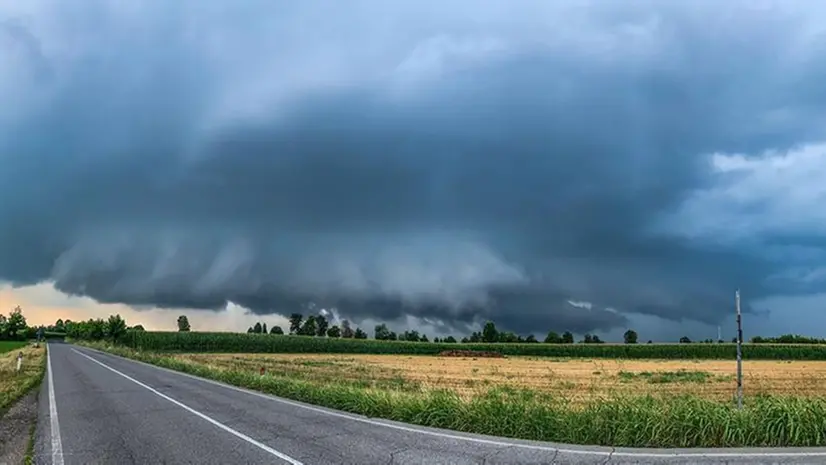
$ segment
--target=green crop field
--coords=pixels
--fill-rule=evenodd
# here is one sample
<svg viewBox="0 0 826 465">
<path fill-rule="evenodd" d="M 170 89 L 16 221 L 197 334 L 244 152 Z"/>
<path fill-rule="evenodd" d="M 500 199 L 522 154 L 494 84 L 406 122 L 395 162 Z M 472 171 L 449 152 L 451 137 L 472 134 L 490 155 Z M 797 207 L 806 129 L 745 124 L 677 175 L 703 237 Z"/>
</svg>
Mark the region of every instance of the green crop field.
<svg viewBox="0 0 826 465">
<path fill-rule="evenodd" d="M 486 343 L 473 343 L 469 344 L 365 340 L 282 335 L 196 332 L 129 332 L 123 342 L 133 349 L 163 352 L 265 353 L 295 353 L 435 355 L 443 351 L 461 349 L 466 350 L 493 351 L 512 356 L 627 359 L 682 359 L 733 360 L 737 354 L 735 344 L 728 343 L 714 344 L 695 343 L 691 344 L 606 344 Z M 790 344 L 744 344 L 743 358 L 747 360 L 826 360 L 826 345 Z"/>
<path fill-rule="evenodd" d="M 16 341 L 0 341 L 0 353 L 4 353 L 7 352 L 24 347 L 28 344 L 26 342 Z"/>
</svg>

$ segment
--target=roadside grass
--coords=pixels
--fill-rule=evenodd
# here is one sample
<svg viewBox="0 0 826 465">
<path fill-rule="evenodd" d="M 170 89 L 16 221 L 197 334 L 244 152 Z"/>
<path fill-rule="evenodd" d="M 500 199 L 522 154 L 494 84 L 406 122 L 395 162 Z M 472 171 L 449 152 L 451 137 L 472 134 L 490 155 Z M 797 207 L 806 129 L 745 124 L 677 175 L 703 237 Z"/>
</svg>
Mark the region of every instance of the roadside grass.
<svg viewBox="0 0 826 465">
<path fill-rule="evenodd" d="M 248 370 L 215 367 L 189 359 L 175 358 L 167 355 L 84 341 L 83 345 L 159 366 L 261 392 L 353 413 L 421 425 L 497 436 L 567 443 L 638 447 L 797 447 L 826 445 L 826 399 L 785 396 L 753 396 L 747 398 L 744 409 L 738 411 L 733 403 L 710 400 L 693 395 L 663 396 L 619 396 L 573 405 L 552 394 L 529 389 L 495 386 L 472 398 L 463 398 L 453 390 L 443 389 L 402 390 L 386 386 L 362 386 L 297 377 L 271 371 L 264 375 Z"/>
<path fill-rule="evenodd" d="M 45 344 L 35 347 L 24 343 L 22 347 L 18 345 L 19 350 L 13 350 L 0 354 L 0 416 L 4 413 L 11 404 L 39 385 L 45 372 L 46 361 L 45 354 Z M 17 354 L 22 351 L 24 356 L 21 373 L 16 371 Z"/>
</svg>

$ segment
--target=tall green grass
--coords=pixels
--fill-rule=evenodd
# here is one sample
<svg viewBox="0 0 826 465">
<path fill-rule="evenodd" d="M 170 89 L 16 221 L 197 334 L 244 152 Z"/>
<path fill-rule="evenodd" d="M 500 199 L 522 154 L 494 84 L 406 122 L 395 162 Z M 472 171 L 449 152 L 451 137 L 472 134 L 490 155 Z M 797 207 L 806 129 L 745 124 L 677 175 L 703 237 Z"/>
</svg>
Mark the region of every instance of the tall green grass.
<svg viewBox="0 0 826 465">
<path fill-rule="evenodd" d="M 128 333 L 124 341 L 127 346 L 141 350 L 176 352 L 255 353 L 322 353 L 435 355 L 445 350 L 461 349 L 499 352 L 505 355 L 524 356 L 566 357 L 628 359 L 720 359 L 733 360 L 736 356 L 736 344 L 587 344 L 503 343 L 491 344 L 477 343 L 469 344 L 363 340 L 281 335 L 195 332 L 151 332 L 140 331 Z M 826 345 L 780 344 L 746 344 L 743 350 L 743 359 L 784 360 L 826 360 Z"/>
<path fill-rule="evenodd" d="M 730 403 L 721 403 L 692 396 L 672 397 L 620 397 L 591 403 L 575 408 L 564 400 L 533 391 L 497 388 L 470 400 L 461 399 L 455 392 L 441 390 L 415 392 L 387 389 L 368 389 L 351 386 L 232 370 L 221 370 L 151 352 L 139 352 L 123 347 L 105 347 L 100 344 L 92 344 L 113 353 L 179 371 L 283 397 L 354 413 L 427 426 L 506 437 L 569 443 L 638 447 L 661 447 L 826 446 L 826 400 L 785 397 L 748 397 L 744 410 L 738 410 Z"/>
<path fill-rule="evenodd" d="M 28 342 L 20 341 L 0 341 L 0 353 L 3 353 L 18 349 L 26 346 Z"/>
</svg>

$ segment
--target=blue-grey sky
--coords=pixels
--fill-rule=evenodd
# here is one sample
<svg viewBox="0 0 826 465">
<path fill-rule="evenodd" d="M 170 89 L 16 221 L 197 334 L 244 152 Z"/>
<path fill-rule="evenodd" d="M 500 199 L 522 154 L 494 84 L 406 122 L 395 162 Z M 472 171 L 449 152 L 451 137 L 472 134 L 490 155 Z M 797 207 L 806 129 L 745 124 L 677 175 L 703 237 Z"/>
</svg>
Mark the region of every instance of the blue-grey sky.
<svg viewBox="0 0 826 465">
<path fill-rule="evenodd" d="M 734 288 L 742 288 L 752 332 L 790 331 L 826 336 L 826 313 L 818 312 L 826 279 L 826 86 L 826 9 L 809 1 L 718 2 L 378 1 L 153 1 L 139 2 L 40 0 L 0 4 L 0 279 L 10 302 L 18 298 L 37 308 L 31 289 L 46 300 L 82 296 L 106 313 L 108 303 L 130 306 L 136 318 L 189 309 L 244 309 L 274 318 L 315 304 L 367 326 L 379 320 L 457 334 L 487 318 L 520 333 L 570 330 L 616 336 L 629 327 L 641 328 L 641 338 L 715 337 L 717 324 L 730 331 Z"/>
</svg>

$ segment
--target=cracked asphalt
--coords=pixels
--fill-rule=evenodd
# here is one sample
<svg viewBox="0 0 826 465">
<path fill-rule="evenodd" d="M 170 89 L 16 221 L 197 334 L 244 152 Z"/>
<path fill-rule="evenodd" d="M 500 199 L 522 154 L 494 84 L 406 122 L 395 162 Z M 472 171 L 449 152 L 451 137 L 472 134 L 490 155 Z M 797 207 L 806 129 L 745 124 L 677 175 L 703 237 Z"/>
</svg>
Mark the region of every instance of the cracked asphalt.
<svg viewBox="0 0 826 465">
<path fill-rule="evenodd" d="M 826 449 L 650 450 L 576 446 L 499 438 L 453 432 L 352 415 L 251 392 L 68 344 L 50 343 L 49 347 L 62 456 L 53 456 L 48 382 L 44 382 L 40 396 L 34 463 L 39 464 L 284 464 L 484 464 L 753 464 L 776 463 L 813 464 L 826 463 Z"/>
</svg>

